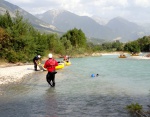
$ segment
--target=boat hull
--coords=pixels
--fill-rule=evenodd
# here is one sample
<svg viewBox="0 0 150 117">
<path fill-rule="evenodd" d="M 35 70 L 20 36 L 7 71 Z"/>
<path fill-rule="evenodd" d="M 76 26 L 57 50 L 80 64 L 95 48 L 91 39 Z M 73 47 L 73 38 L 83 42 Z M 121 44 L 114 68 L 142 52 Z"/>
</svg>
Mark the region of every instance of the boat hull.
<svg viewBox="0 0 150 117">
<path fill-rule="evenodd" d="M 54 68 L 57 70 L 65 68 L 64 67 L 64 63 L 59 63 L 59 65 Z"/>
</svg>

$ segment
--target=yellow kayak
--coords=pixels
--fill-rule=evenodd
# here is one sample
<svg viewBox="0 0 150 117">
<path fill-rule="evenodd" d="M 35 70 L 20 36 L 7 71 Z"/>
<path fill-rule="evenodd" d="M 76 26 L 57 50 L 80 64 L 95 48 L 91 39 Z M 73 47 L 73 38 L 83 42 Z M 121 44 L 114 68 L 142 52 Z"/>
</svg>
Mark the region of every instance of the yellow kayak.
<svg viewBox="0 0 150 117">
<path fill-rule="evenodd" d="M 54 68 L 57 70 L 65 68 L 64 67 L 64 63 L 59 63 L 59 65 Z"/>
<path fill-rule="evenodd" d="M 67 66 L 71 65 L 71 62 L 64 61 L 65 65 Z"/>
</svg>

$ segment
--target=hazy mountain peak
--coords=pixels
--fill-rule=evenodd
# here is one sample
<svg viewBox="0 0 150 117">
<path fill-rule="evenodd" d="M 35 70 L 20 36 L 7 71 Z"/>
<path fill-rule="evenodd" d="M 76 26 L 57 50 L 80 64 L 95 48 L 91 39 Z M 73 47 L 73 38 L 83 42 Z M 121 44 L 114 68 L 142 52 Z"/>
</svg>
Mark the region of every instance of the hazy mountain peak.
<svg viewBox="0 0 150 117">
<path fill-rule="evenodd" d="M 62 9 L 54 9 L 52 10 L 47 11 L 43 14 L 50 14 L 54 16 L 55 17 L 56 17 L 60 14 L 66 11 Z"/>
<path fill-rule="evenodd" d="M 27 20 L 35 27 L 40 30 L 43 30 L 41 29 L 49 31 L 54 31 L 54 28 L 56 32 L 57 29 L 55 27 L 37 18 L 23 9 L 16 5 L 13 5 L 13 4 L 3 0 L 0 0 L 0 15 L 4 15 L 6 12 L 6 10 L 10 12 L 9 13 L 11 17 L 15 17 L 16 15 L 16 11 L 20 11 L 19 12 L 23 18 Z"/>
<path fill-rule="evenodd" d="M 95 20 L 95 21 L 101 25 L 105 25 L 110 21 L 108 19 L 102 18 L 98 16 L 93 15 L 91 18 Z"/>
<path fill-rule="evenodd" d="M 124 20 L 126 19 L 120 16 L 116 17 L 113 19 Z"/>
<path fill-rule="evenodd" d="M 126 19 L 122 17 L 118 16 L 119 17 L 116 17 L 111 20 L 110 21 L 110 22 L 114 22 L 115 20 L 115 22 L 126 23 L 134 23 L 132 22 L 131 22 Z"/>
</svg>

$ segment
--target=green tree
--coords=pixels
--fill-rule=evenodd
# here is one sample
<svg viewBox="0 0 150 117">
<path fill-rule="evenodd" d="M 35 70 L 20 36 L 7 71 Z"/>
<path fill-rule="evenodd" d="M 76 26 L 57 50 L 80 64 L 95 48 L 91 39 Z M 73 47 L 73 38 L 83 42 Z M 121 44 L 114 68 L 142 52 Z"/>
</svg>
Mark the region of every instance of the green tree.
<svg viewBox="0 0 150 117">
<path fill-rule="evenodd" d="M 5 28 L 9 28 L 13 25 L 13 21 L 8 11 L 5 11 L 7 12 L 3 15 L 4 16 L 0 15 L 0 27 Z"/>
<path fill-rule="evenodd" d="M 66 40 L 68 39 L 66 37 L 62 37 L 61 42 L 63 44 L 65 52 L 63 53 L 67 55 L 72 51 L 72 46 L 70 40 Z"/>
<path fill-rule="evenodd" d="M 33 35 L 38 33 L 37 32 L 27 21 L 28 20 L 24 20 L 22 16 L 19 15 L 19 12 L 16 13 L 16 17 L 12 19 L 7 11 L 6 14 L 2 16 L 0 16 L 1 17 L 0 22 L 0 26 L 4 28 L 1 28 L 1 37 L 2 37 L 0 41 L 1 41 L 0 48 L 0 54 L 1 54 L 3 59 L 7 59 L 9 63 L 10 62 L 15 62 L 20 61 L 31 60 L 31 55 L 35 54 L 36 47 L 34 39 L 39 36 L 35 35 L 37 36 Z"/>
<path fill-rule="evenodd" d="M 103 50 L 112 50 L 112 43 L 111 42 L 107 42 L 102 44 Z"/>
<path fill-rule="evenodd" d="M 139 53 L 140 51 L 140 47 L 138 42 L 137 41 L 134 41 L 130 42 L 126 44 L 125 45 L 124 50 L 127 51 L 135 53 Z"/>
<path fill-rule="evenodd" d="M 142 51 L 146 52 L 150 51 L 150 36 L 145 36 L 143 38 L 139 38 L 137 41 L 139 44 L 141 52 Z"/>
<path fill-rule="evenodd" d="M 123 43 L 122 43 L 119 41 L 114 41 L 116 42 L 112 42 L 112 48 L 116 49 L 114 50 L 117 51 L 122 51 L 123 49 Z"/>
<path fill-rule="evenodd" d="M 82 47 L 80 48 L 84 47 L 83 48 L 86 46 L 86 39 L 85 35 L 80 28 L 79 30 L 75 28 L 71 30 L 70 30 L 65 34 L 61 37 L 61 39 L 65 38 L 71 42 L 71 45 L 77 48 L 78 48 Z"/>
</svg>

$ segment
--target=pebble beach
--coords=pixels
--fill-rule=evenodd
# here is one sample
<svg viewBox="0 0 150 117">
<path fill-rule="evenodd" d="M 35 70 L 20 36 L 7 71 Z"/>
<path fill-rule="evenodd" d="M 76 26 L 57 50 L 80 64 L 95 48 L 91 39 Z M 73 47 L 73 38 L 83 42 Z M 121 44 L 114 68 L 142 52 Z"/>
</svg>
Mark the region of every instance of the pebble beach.
<svg viewBox="0 0 150 117">
<path fill-rule="evenodd" d="M 18 66 L 4 67 L 0 67 L 0 85 L 5 84 L 6 84 L 19 81 L 20 80 L 26 75 L 28 75 L 34 72 L 35 72 L 33 68 L 33 65 L 21 65 L 23 66 Z"/>
</svg>

